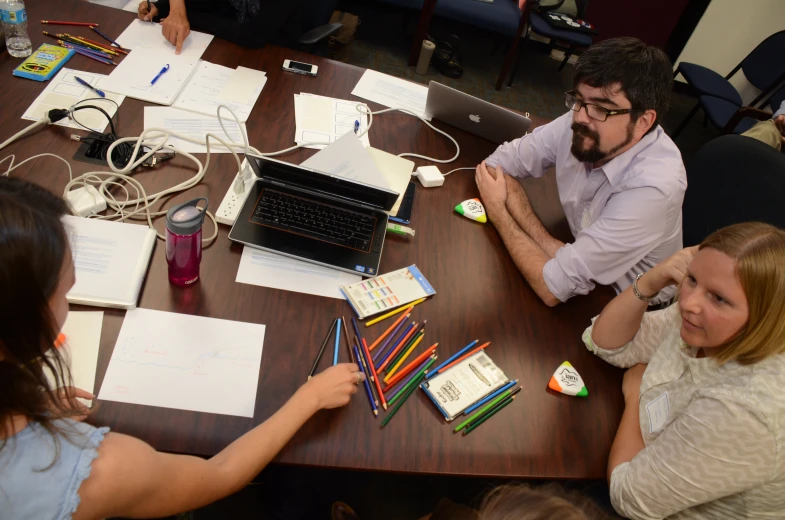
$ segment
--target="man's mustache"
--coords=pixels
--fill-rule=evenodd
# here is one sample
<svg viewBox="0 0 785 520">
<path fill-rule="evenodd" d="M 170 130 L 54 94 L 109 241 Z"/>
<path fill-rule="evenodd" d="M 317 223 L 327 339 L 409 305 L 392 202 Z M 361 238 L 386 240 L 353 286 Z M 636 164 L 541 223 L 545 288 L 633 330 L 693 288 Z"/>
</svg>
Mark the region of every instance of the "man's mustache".
<svg viewBox="0 0 785 520">
<path fill-rule="evenodd" d="M 599 140 L 599 136 L 597 132 L 593 131 L 584 125 L 578 123 L 572 123 L 571 128 L 574 134 L 582 136 L 589 137 L 595 140 L 595 141 Z"/>
</svg>

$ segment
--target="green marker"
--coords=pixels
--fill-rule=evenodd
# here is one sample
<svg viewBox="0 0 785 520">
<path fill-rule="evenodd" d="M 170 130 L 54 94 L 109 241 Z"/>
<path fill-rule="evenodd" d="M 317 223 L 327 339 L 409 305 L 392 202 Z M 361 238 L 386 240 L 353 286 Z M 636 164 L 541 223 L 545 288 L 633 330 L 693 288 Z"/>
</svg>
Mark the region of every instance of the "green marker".
<svg viewBox="0 0 785 520">
<path fill-rule="evenodd" d="M 387 231 L 389 231 L 396 234 L 414 236 L 416 231 L 408 227 L 397 224 L 389 223 L 388 221 L 387 227 Z"/>
</svg>

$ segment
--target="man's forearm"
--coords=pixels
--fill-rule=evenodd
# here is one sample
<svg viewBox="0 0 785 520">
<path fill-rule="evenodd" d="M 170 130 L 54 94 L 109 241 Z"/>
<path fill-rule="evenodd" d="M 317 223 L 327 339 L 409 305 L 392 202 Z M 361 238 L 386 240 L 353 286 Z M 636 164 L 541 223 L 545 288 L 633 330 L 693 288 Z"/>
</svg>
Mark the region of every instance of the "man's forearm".
<svg viewBox="0 0 785 520">
<path fill-rule="evenodd" d="M 169 7 L 170 13 L 182 13 L 182 14 L 186 13 L 185 0 L 169 0 Z"/>
<path fill-rule="evenodd" d="M 545 283 L 543 275 L 543 268 L 550 259 L 540 246 L 521 229 L 506 208 L 500 208 L 489 215 L 514 262 L 524 277 L 545 304 L 553 306 L 561 302 L 550 291 Z"/>
<path fill-rule="evenodd" d="M 505 176 L 508 190 L 507 210 L 520 228 L 552 259 L 555 255 L 557 250 L 564 246 L 564 243 L 554 238 L 547 232 L 541 222 L 532 209 L 527 196 L 523 188 L 518 180 L 510 176 Z"/>
</svg>

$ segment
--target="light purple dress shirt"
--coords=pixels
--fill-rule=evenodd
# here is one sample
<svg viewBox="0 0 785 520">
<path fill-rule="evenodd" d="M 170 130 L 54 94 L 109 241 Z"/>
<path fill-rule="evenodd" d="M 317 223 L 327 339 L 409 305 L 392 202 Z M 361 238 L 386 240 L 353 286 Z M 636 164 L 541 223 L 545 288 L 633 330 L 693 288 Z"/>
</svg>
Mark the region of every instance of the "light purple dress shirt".
<svg viewBox="0 0 785 520">
<path fill-rule="evenodd" d="M 488 165 L 502 168 L 504 172 L 518 178 L 543 176 L 548 169 L 555 166 L 559 196 L 575 241 L 560 248 L 544 267 L 543 278 L 550 292 L 562 302 L 577 294 L 588 294 L 597 284 L 612 285 L 618 293 L 628 287 L 639 273 L 643 273 L 682 248 L 682 226 L 681 209 L 687 182 L 680 151 L 660 126 L 645 136 L 630 149 L 597 169 L 577 160 L 570 151 L 572 140 L 572 111 L 537 129 L 530 134 L 502 145 L 485 161 Z M 676 291 L 671 287 L 659 293 L 652 303 L 669 300 Z"/>
</svg>

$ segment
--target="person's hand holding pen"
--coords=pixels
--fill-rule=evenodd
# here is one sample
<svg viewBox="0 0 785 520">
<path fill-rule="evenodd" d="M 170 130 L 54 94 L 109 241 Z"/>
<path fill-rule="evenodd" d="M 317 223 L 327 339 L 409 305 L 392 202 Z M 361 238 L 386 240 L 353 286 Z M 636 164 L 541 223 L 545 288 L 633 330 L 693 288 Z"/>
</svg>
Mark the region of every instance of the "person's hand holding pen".
<svg viewBox="0 0 785 520">
<path fill-rule="evenodd" d="M 154 3 L 152 3 L 148 0 L 144 0 L 139 3 L 138 8 L 138 18 L 144 21 L 148 21 L 153 22 L 153 20 L 158 14 L 158 10 Z"/>
</svg>

